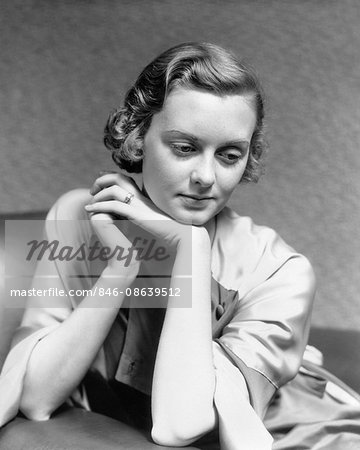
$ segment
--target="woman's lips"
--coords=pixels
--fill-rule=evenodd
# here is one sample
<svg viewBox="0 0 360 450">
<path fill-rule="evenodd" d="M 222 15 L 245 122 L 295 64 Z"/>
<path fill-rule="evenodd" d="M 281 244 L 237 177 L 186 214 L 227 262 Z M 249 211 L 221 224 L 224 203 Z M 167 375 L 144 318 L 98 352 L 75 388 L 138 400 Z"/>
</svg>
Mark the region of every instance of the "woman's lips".
<svg viewBox="0 0 360 450">
<path fill-rule="evenodd" d="M 215 199 L 213 198 L 215 197 L 199 196 L 194 196 L 190 195 L 180 194 L 179 196 L 185 205 L 196 208 L 202 208 L 208 205 L 208 203 Z"/>
</svg>

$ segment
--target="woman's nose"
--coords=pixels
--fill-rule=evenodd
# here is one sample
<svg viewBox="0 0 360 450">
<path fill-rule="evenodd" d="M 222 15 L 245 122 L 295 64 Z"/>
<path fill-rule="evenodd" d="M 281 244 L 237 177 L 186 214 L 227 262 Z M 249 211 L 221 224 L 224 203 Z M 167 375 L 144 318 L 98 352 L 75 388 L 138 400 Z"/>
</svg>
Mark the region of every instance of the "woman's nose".
<svg viewBox="0 0 360 450">
<path fill-rule="evenodd" d="M 213 161 L 207 161 L 201 160 L 203 161 L 198 161 L 198 163 L 191 173 L 191 181 L 204 187 L 210 187 L 214 184 L 215 180 L 215 173 Z"/>
</svg>

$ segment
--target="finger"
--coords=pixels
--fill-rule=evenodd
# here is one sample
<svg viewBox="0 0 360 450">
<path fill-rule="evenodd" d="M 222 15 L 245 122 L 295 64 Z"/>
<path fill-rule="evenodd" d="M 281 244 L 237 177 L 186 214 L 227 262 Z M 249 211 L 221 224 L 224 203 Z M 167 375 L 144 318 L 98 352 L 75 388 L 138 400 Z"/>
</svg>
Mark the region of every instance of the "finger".
<svg viewBox="0 0 360 450">
<path fill-rule="evenodd" d="M 94 195 L 95 194 L 105 187 L 106 187 L 113 184 L 117 184 L 117 174 L 115 173 L 106 173 L 100 172 L 99 176 L 94 182 L 90 190 L 90 194 Z"/>
<path fill-rule="evenodd" d="M 131 192 L 138 191 L 136 184 L 134 183 L 132 179 L 122 174 L 116 173 L 107 173 L 97 178 L 94 183 L 91 189 L 90 188 L 90 193 L 93 195 L 105 188 L 114 185 L 118 185 Z"/>
<path fill-rule="evenodd" d="M 104 175 L 107 174 L 115 174 L 119 172 L 112 170 L 101 170 L 98 175 L 99 177 Z"/>
<path fill-rule="evenodd" d="M 91 203 L 103 201 L 116 200 L 128 204 L 132 202 L 134 196 L 131 192 L 127 191 L 119 186 L 113 184 L 112 186 L 105 188 L 93 196 L 92 202 Z"/>
<path fill-rule="evenodd" d="M 88 204 L 84 207 L 87 212 L 92 213 L 98 215 L 98 213 L 102 213 L 125 217 L 131 219 L 131 209 L 129 205 L 120 201 L 114 200 L 109 201 L 105 201 Z M 96 216 L 92 216 L 92 218 L 94 217 Z"/>
</svg>

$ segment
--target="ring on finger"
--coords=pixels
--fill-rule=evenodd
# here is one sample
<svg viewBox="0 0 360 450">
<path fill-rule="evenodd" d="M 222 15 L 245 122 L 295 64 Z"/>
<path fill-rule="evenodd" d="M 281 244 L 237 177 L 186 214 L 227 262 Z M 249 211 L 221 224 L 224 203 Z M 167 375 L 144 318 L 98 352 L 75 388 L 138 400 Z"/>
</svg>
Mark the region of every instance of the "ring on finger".
<svg viewBox="0 0 360 450">
<path fill-rule="evenodd" d="M 130 204 L 134 196 L 134 194 L 129 192 L 128 192 L 124 200 L 123 199 L 123 203 L 128 204 Z"/>
</svg>

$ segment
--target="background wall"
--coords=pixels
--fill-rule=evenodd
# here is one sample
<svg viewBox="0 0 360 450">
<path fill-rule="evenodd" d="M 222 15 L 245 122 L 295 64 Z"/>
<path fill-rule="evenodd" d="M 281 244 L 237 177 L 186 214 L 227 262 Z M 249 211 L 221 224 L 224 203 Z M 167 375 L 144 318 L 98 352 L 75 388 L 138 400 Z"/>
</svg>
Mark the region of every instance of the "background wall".
<svg viewBox="0 0 360 450">
<path fill-rule="evenodd" d="M 45 0 L 2 0 L 0 7 L 0 58 L 0 213 L 47 209 L 60 194 L 72 188 L 89 185 L 100 169 L 112 168 L 111 156 L 102 145 L 102 130 L 109 111 L 118 105 L 140 69 L 161 51 L 179 42 L 192 40 L 211 41 L 232 49 L 255 67 L 260 75 L 268 95 L 268 135 L 271 146 L 266 175 L 258 185 L 240 186 L 231 203 L 242 215 L 251 215 L 258 223 L 272 226 L 294 247 L 308 256 L 314 265 L 319 285 L 313 320 L 315 324 L 358 329 L 360 314 L 359 200 L 360 84 L 360 4 L 357 0 L 327 1 L 244 0 L 240 1 L 200 0 L 164 1 L 66 0 L 49 2 Z"/>
</svg>

